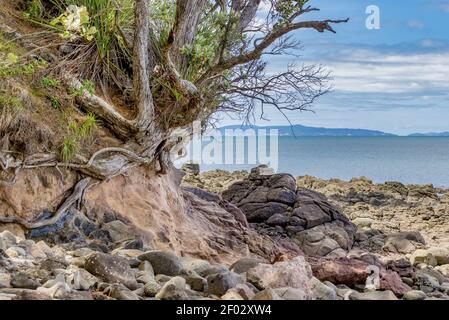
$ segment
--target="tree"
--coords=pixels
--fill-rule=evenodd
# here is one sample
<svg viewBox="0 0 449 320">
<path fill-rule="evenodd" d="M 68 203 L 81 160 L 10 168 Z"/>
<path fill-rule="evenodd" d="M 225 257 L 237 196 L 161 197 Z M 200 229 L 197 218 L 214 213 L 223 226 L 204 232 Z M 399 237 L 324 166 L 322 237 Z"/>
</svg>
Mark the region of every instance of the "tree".
<svg viewBox="0 0 449 320">
<path fill-rule="evenodd" d="M 332 26 L 349 20 L 305 20 L 306 15 L 319 9 L 308 5 L 309 0 L 133 0 L 133 24 L 122 24 L 124 8 L 119 6 L 128 0 L 114 1 L 99 1 L 77 0 L 81 4 L 96 3 L 91 8 L 98 8 L 102 2 L 112 12 L 114 19 L 107 18 L 111 12 L 98 11 L 95 16 L 100 26 L 95 29 L 82 29 L 88 38 L 97 31 L 97 51 L 105 48 L 98 46 L 100 33 L 112 30 L 120 35 L 116 51 L 101 55 L 110 57 L 119 71 L 101 73 L 100 81 L 104 96 L 110 86 L 131 92 L 136 117 L 129 120 L 101 95 L 85 92 L 76 98 L 83 108 L 97 117 L 123 142 L 122 147 L 107 147 L 96 152 L 89 159 L 77 154 L 73 161 L 65 164 L 89 176 L 102 179 L 122 173 L 135 165 L 160 163 L 160 172 L 165 172 L 169 162 L 168 154 L 179 142 L 172 135 L 175 129 L 186 128 L 195 121 L 201 121 L 204 125 L 217 112 L 234 112 L 249 122 L 259 107 L 263 115 L 264 106 L 271 105 L 281 112 L 307 109 L 320 96 L 328 91 L 328 75 L 321 66 L 301 66 L 289 65 L 286 71 L 278 74 L 269 73 L 263 55 L 290 55 L 301 45 L 291 37 L 292 33 L 301 29 L 335 32 Z M 52 156 L 41 154 L 29 157 L 16 167 L 57 166 L 61 163 Z M 65 85 L 82 91 L 81 72 L 64 72 Z M 63 0 L 41 0 L 43 7 L 54 9 L 55 3 L 64 4 Z M 111 50 L 113 41 L 105 37 Z M 102 28 L 107 21 L 113 27 Z"/>
</svg>

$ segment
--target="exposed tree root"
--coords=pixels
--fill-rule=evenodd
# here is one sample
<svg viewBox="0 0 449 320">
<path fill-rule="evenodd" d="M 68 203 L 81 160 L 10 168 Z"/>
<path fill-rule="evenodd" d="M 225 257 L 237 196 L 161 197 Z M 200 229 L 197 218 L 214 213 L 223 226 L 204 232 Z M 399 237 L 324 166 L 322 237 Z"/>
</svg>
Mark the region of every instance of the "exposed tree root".
<svg viewBox="0 0 449 320">
<path fill-rule="evenodd" d="M 84 192 L 92 183 L 92 178 L 84 178 L 76 184 L 72 193 L 62 204 L 51 218 L 46 220 L 33 222 L 29 222 L 19 217 L 14 216 L 12 217 L 0 217 L 0 223 L 15 223 L 20 225 L 28 229 L 34 229 L 52 225 L 58 222 L 62 215 L 66 213 L 70 208 L 73 205 L 83 196 Z"/>
<path fill-rule="evenodd" d="M 107 179 L 122 173 L 137 165 L 150 164 L 151 160 L 148 158 L 142 157 L 132 151 L 123 148 L 113 147 L 107 147 L 95 152 L 89 160 L 80 155 L 74 156 L 81 163 L 66 163 L 58 161 L 56 154 L 37 154 L 26 157 L 23 161 L 15 158 L 4 151 L 0 151 L 0 167 L 1 171 L 8 172 L 10 169 L 15 171 L 14 175 L 17 175 L 18 171 L 24 169 L 33 169 L 45 167 L 68 168 L 80 171 L 85 174 L 91 177 L 102 180 Z M 113 153 L 113 155 L 104 158 L 98 159 L 102 154 Z"/>
<path fill-rule="evenodd" d="M 138 131 L 137 127 L 135 126 L 133 122 L 125 118 L 118 112 L 117 112 L 113 106 L 97 95 L 84 92 L 83 94 L 76 97 L 77 102 L 83 106 L 87 111 L 91 112 L 104 121 L 106 125 L 110 127 L 116 135 L 123 139 L 127 139 Z M 81 83 L 74 75 L 65 75 L 64 80 L 67 87 L 79 90 L 83 87 Z"/>
</svg>

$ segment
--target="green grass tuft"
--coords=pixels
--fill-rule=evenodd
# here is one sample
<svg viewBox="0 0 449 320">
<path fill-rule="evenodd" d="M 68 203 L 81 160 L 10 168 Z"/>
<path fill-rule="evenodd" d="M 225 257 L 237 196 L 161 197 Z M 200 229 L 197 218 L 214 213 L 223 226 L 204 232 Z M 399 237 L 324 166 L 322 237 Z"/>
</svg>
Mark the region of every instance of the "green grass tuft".
<svg viewBox="0 0 449 320">
<path fill-rule="evenodd" d="M 63 162 L 68 163 L 75 155 L 81 148 L 83 142 L 84 142 L 92 136 L 94 132 L 97 127 L 97 121 L 95 117 L 92 113 L 88 113 L 85 120 L 80 124 L 72 120 L 68 125 L 68 135 L 63 141 L 61 148 L 61 158 Z"/>
<path fill-rule="evenodd" d="M 71 161 L 77 152 L 79 148 L 79 144 L 73 136 L 69 136 L 69 137 L 64 138 L 61 148 L 61 158 L 64 163 L 67 163 Z"/>
<path fill-rule="evenodd" d="M 60 81 L 56 79 L 54 79 L 47 77 L 43 77 L 41 81 L 42 86 L 44 86 L 46 88 L 52 87 L 53 88 L 58 88 L 60 85 Z"/>
</svg>

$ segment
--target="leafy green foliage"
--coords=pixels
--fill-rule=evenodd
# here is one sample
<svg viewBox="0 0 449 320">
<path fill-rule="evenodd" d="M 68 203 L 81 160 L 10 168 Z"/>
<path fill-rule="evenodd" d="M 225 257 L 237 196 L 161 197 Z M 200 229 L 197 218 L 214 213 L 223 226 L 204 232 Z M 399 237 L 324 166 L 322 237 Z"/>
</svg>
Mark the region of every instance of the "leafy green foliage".
<svg viewBox="0 0 449 320">
<path fill-rule="evenodd" d="M 64 38 L 68 39 L 73 40 L 80 36 L 89 41 L 93 40 L 94 36 L 97 32 L 96 26 L 90 26 L 90 19 L 89 14 L 86 7 L 84 6 L 79 7 L 75 5 L 71 5 L 67 7 L 65 12 L 50 22 L 50 25 L 55 27 L 61 25 L 64 31 L 60 35 Z"/>
<path fill-rule="evenodd" d="M 29 0 L 24 4 L 26 5 L 26 9 L 23 14 L 25 18 L 32 19 L 42 18 L 41 17 L 43 13 L 43 8 L 42 3 L 38 0 Z"/>
<path fill-rule="evenodd" d="M 38 61 L 32 61 L 30 62 L 25 59 L 21 57 L 16 47 L 11 43 L 4 40 L 0 33 L 0 78 L 3 77 L 28 76 L 33 75 L 37 67 L 41 66 Z"/>
<path fill-rule="evenodd" d="M 75 96 L 81 96 L 85 94 L 85 92 L 86 92 L 91 95 L 94 95 L 95 93 L 95 88 L 93 82 L 89 80 L 85 79 L 83 79 L 79 88 L 77 89 L 70 89 L 72 94 Z"/>
<path fill-rule="evenodd" d="M 61 106 L 61 104 L 59 100 L 56 96 L 52 95 L 47 96 L 48 100 L 49 99 L 51 106 L 55 109 L 59 109 Z"/>
<path fill-rule="evenodd" d="M 105 59 L 109 56 L 109 50 L 117 40 L 119 36 L 118 28 L 125 28 L 131 26 L 133 19 L 133 1 L 129 0 L 118 0 L 114 1 L 108 0 L 55 0 L 59 2 L 60 7 L 66 8 L 71 5 L 78 6 L 85 9 L 84 18 L 83 22 L 87 22 L 86 17 L 88 17 L 89 24 L 91 31 L 95 30 L 95 32 L 90 34 L 94 38 L 100 58 Z"/>
<path fill-rule="evenodd" d="M 212 66 L 217 58 L 227 58 L 226 55 L 229 50 L 223 50 L 224 57 L 218 57 L 217 55 L 220 51 L 220 47 L 224 44 L 222 43 L 225 33 L 227 33 L 227 39 L 226 47 L 231 48 L 238 44 L 241 44 L 244 39 L 243 35 L 236 32 L 236 22 L 238 21 L 238 17 L 236 13 L 227 14 L 220 12 L 215 12 L 208 15 L 199 26 L 197 34 L 192 44 L 183 48 L 181 52 L 189 58 L 189 67 L 187 75 L 187 79 L 191 81 L 195 81 L 197 76 L 201 74 Z"/>
<path fill-rule="evenodd" d="M 175 21 L 176 11 L 176 5 L 175 1 L 171 0 L 150 0 L 150 18 L 155 24 L 155 30 L 159 37 L 159 43 L 164 44 L 168 39 L 169 33 Z"/>
<path fill-rule="evenodd" d="M 307 0 L 278 0 L 277 2 L 276 0 L 275 8 L 278 15 L 281 20 L 282 21 L 287 19 L 288 18 L 295 12 L 300 8 L 301 8 L 309 1 Z"/>
<path fill-rule="evenodd" d="M 58 88 L 60 85 L 60 81 L 56 79 L 54 79 L 47 77 L 43 77 L 41 81 L 41 84 L 46 88 L 52 87 L 53 88 Z"/>
<path fill-rule="evenodd" d="M 3 64 L 0 60 L 0 78 L 3 77 L 10 77 L 24 75 L 32 75 L 35 71 L 35 67 L 32 63 L 18 64 L 20 63 L 12 64 Z"/>
<path fill-rule="evenodd" d="M 174 98 L 176 102 L 180 102 L 183 96 L 182 93 L 181 93 L 172 86 L 169 81 L 163 80 L 165 79 L 155 77 L 153 80 L 162 87 L 169 92 L 170 92 L 171 96 Z"/>
<path fill-rule="evenodd" d="M 86 92 L 90 94 L 90 95 L 94 95 L 95 91 L 94 85 L 90 80 L 84 79 L 83 81 L 82 79 L 80 90 L 81 94 L 85 94 L 83 93 Z"/>
<path fill-rule="evenodd" d="M 34 21 L 50 30 L 59 34 L 68 42 L 85 42 L 80 46 L 76 45 L 73 55 L 77 55 L 80 59 L 70 59 L 73 66 L 83 77 L 102 84 L 101 88 L 108 88 L 111 83 L 121 88 L 126 87 L 127 81 L 130 77 L 131 52 L 129 46 L 129 42 L 132 38 L 133 16 L 133 0 L 46 0 L 53 4 L 52 11 L 46 12 L 45 19 Z"/>
</svg>

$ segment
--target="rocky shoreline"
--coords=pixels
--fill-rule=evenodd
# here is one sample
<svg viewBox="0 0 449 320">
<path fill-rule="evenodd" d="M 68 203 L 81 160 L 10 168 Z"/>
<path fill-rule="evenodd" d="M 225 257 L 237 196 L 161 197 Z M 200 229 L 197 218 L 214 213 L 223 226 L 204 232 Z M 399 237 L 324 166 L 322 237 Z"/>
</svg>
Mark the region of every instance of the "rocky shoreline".
<svg viewBox="0 0 449 320">
<path fill-rule="evenodd" d="M 189 174 L 184 179 L 185 185 L 195 185 L 206 190 L 223 194 L 224 198 L 238 205 L 246 215 L 252 228 L 283 243 L 287 241 L 299 246 L 305 256 L 324 257 L 329 260 L 327 264 L 335 268 L 340 269 L 357 265 L 360 259 L 368 263 L 393 272 L 394 282 L 404 289 L 400 281 L 408 287 L 399 296 L 411 289 L 412 295 L 421 290 L 426 294 L 418 293 L 424 298 L 447 298 L 447 288 L 449 284 L 449 190 L 435 187 L 431 185 L 407 185 L 397 182 L 389 182 L 377 184 L 363 177 L 345 181 L 337 179 L 325 180 L 308 176 L 294 178 L 290 176 L 290 182 L 283 185 L 292 190 L 294 180 L 297 198 L 288 204 L 288 192 L 281 196 L 277 194 L 275 202 L 291 207 L 280 209 L 280 214 L 267 213 L 268 219 L 259 219 L 264 212 L 256 207 L 261 205 L 276 211 L 271 198 L 276 186 L 268 186 L 256 182 L 252 173 L 241 171 L 229 172 L 222 170 L 217 170 L 201 173 L 188 170 Z M 314 267 L 314 275 L 322 280 L 330 279 L 335 283 L 346 283 L 353 288 L 358 276 L 354 273 L 320 277 L 322 264 Z M 337 278 L 349 277 L 348 281 Z M 398 282 L 395 274 L 402 278 Z M 343 274 L 345 270 L 338 270 Z M 422 283 L 433 284 L 429 286 Z"/>
<path fill-rule="evenodd" d="M 33 230 L 26 230 L 18 224 L 0 223 L 0 300 L 58 299 L 77 300 L 194 300 L 203 299 L 246 300 L 398 300 L 449 299 L 449 222 L 449 192 L 429 186 L 407 186 L 397 183 L 374 184 L 366 179 L 354 179 L 348 182 L 337 180 L 326 181 L 310 177 L 293 177 L 287 174 L 273 174 L 267 167 L 257 167 L 251 173 L 218 171 L 199 173 L 188 169 L 179 189 L 180 178 L 155 177 L 147 178 L 138 170 L 126 178 L 120 177 L 93 187 L 85 194 L 83 203 L 71 208 L 56 224 Z M 51 195 L 52 184 L 47 175 L 46 186 L 33 184 L 29 176 L 17 178 L 34 191 L 45 190 Z M 2 199 L 9 199 L 8 208 L 26 207 L 26 196 L 15 202 L 15 198 L 3 187 Z M 41 213 L 38 220 L 47 217 Z M 34 205 L 34 212 L 41 210 Z"/>
</svg>

